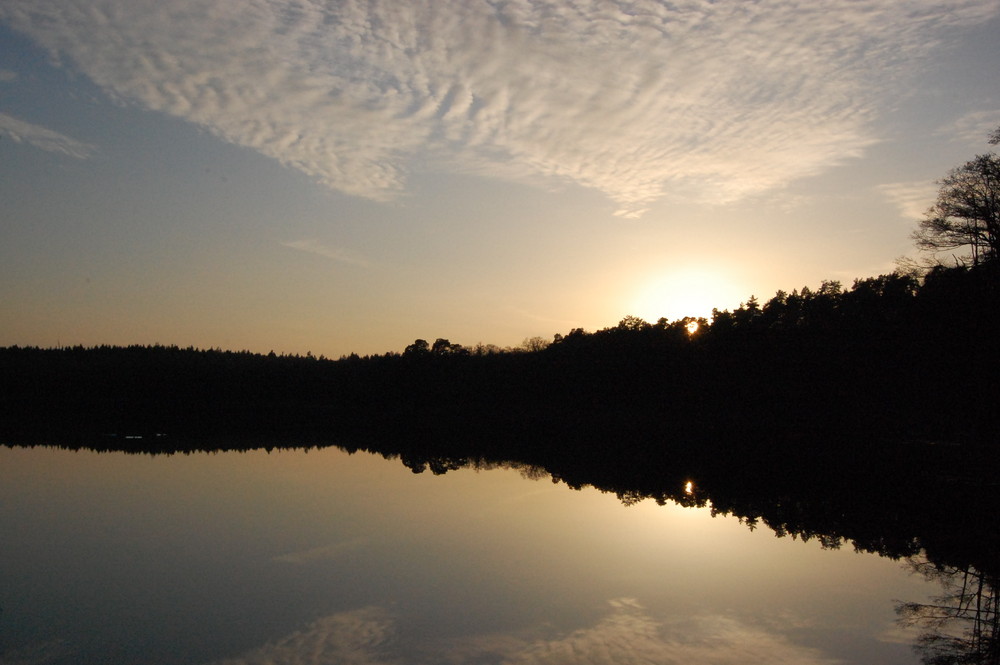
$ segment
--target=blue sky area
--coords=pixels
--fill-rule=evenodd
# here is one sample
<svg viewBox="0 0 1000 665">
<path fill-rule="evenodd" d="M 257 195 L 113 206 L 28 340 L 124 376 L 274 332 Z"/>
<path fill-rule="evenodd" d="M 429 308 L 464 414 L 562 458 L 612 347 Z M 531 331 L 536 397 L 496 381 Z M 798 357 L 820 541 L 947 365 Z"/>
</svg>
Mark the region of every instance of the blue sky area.
<svg viewBox="0 0 1000 665">
<path fill-rule="evenodd" d="M 935 180 L 989 147 L 986 136 L 1000 124 L 1000 6 L 995 0 L 580 1 L 400 1 L 4 0 L 0 13 L 0 345 L 171 344 L 327 355 L 399 351 L 416 338 L 517 345 L 526 337 L 610 326 L 629 313 L 652 321 L 736 307 L 750 296 L 890 272 L 897 256 L 915 254 L 908 236 L 936 193 Z"/>
</svg>

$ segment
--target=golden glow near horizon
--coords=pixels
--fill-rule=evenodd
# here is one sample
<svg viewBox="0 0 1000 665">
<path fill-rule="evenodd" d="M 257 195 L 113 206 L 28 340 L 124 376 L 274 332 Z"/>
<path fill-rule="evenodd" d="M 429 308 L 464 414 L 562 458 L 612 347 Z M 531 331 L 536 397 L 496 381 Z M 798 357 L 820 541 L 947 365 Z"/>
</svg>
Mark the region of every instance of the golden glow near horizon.
<svg viewBox="0 0 1000 665">
<path fill-rule="evenodd" d="M 0 179 L 0 345 L 155 344 L 336 356 L 400 351 L 417 337 L 512 346 L 529 337 L 612 326 L 628 314 L 649 321 L 705 317 L 756 296 L 890 272 L 896 257 L 914 253 L 909 233 L 935 195 L 934 180 L 989 146 L 986 138 L 1000 123 L 995 91 L 984 83 L 999 66 L 1000 3 L 995 0 L 880 2 L 786 0 L 628 3 L 522 2 L 315 0 L 156 0 L 157 12 L 131 0 L 3 0 L 0 8 Z"/>
<path fill-rule="evenodd" d="M 734 308 L 750 295 L 741 293 L 739 287 L 721 271 L 695 268 L 683 268 L 661 274 L 648 280 L 636 295 L 631 304 L 633 314 L 651 323 L 663 318 L 672 321 L 688 317 L 703 317 L 710 320 L 713 308 L 724 309 Z M 697 328 L 696 324 L 694 330 L 688 329 L 692 334 Z"/>
</svg>

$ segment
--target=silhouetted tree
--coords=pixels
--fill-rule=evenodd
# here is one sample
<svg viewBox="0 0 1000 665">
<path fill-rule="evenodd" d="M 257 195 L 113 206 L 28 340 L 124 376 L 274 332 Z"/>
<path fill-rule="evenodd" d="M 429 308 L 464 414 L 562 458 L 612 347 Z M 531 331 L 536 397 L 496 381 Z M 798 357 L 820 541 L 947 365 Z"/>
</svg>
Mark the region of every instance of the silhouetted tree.
<svg viewBox="0 0 1000 665">
<path fill-rule="evenodd" d="M 934 253 L 943 251 L 968 249 L 969 254 L 958 257 L 959 261 L 970 260 L 973 266 L 995 260 L 1000 254 L 1000 157 L 993 153 L 979 155 L 962 166 L 952 170 L 947 177 L 939 182 L 940 188 L 936 202 L 926 213 L 912 236 L 918 249 Z"/>
<path fill-rule="evenodd" d="M 641 318 L 631 315 L 627 315 L 618 323 L 617 328 L 624 331 L 636 331 L 648 329 L 651 325 Z"/>
<path fill-rule="evenodd" d="M 522 342 L 520 348 L 525 351 L 532 352 L 542 351 L 549 346 L 549 342 L 540 336 L 532 336 L 534 337 L 525 338 Z"/>
<path fill-rule="evenodd" d="M 760 306 L 756 296 L 752 296 L 734 312 L 735 322 L 738 327 L 745 328 L 753 324 L 762 314 Z"/>
<path fill-rule="evenodd" d="M 431 351 L 429 343 L 423 339 L 416 339 L 413 343 L 407 346 L 404 350 L 403 355 L 408 357 L 425 355 L 430 353 Z"/>
<path fill-rule="evenodd" d="M 731 312 L 727 310 L 720 310 L 717 308 L 713 308 L 712 313 L 711 325 L 714 336 L 723 336 L 732 331 L 735 324 L 735 318 Z"/>
<path fill-rule="evenodd" d="M 460 344 L 450 342 L 448 339 L 440 338 L 436 339 L 431 348 L 431 353 L 435 355 L 460 355 L 468 353 L 466 349 Z"/>
<path fill-rule="evenodd" d="M 504 352 L 504 349 L 495 344 L 480 342 L 471 348 L 470 353 L 477 356 L 492 355 Z"/>
</svg>

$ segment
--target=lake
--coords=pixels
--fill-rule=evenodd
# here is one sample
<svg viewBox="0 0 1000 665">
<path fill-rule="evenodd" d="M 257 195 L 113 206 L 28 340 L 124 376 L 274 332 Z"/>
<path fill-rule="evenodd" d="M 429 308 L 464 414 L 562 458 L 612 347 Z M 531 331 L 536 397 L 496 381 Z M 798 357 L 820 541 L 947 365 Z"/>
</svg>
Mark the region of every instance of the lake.
<svg viewBox="0 0 1000 665">
<path fill-rule="evenodd" d="M 911 572 L 906 562 L 785 537 L 703 508 L 642 501 L 626 507 L 615 495 L 587 487 L 575 491 L 532 468 L 464 468 L 440 475 L 416 474 L 395 459 L 335 448 L 159 455 L 0 447 L 0 661 L 6 665 L 147 663 L 290 664 L 650 664 L 719 665 L 757 663 L 903 665 L 919 662 L 911 646 L 916 633 L 898 626 L 894 609 L 901 602 L 926 602 L 940 587 Z"/>
</svg>

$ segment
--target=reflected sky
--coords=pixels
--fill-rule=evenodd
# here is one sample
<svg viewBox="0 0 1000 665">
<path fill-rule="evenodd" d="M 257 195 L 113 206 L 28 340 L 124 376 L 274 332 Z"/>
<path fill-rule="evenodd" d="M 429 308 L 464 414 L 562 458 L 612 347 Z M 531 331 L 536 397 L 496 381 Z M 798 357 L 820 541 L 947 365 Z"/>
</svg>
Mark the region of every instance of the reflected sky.
<svg viewBox="0 0 1000 665">
<path fill-rule="evenodd" d="M 0 448 L 0 533 L 13 535 L 0 541 L 0 660 L 4 663 L 507 663 L 511 664 L 614 663 L 913 663 L 917 661 L 894 625 L 894 599 L 921 601 L 935 590 L 893 561 L 776 537 L 765 527 L 752 532 L 733 518 L 711 518 L 709 511 L 643 502 L 626 508 L 612 495 L 527 478 L 513 470 L 461 470 L 444 475 L 414 474 L 397 461 L 332 449 L 150 457 L 53 450 Z"/>
</svg>

